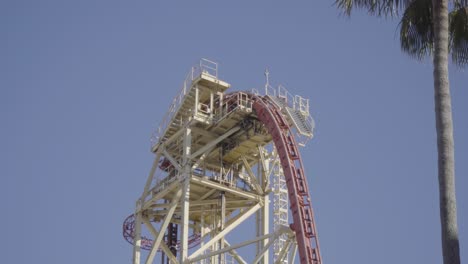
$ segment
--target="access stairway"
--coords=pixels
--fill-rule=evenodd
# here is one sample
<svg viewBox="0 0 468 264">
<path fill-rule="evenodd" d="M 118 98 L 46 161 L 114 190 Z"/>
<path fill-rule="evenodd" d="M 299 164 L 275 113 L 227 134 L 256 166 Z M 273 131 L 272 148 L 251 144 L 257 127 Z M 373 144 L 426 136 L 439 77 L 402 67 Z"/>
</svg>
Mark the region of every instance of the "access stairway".
<svg viewBox="0 0 468 264">
<path fill-rule="evenodd" d="M 302 111 L 289 106 L 286 101 L 286 98 L 276 96 L 266 95 L 272 101 L 280 108 L 282 113 L 287 117 L 289 123 L 296 128 L 298 133 L 309 138 L 313 138 L 313 132 L 314 126 L 313 119 L 309 115 L 309 114 Z"/>
</svg>

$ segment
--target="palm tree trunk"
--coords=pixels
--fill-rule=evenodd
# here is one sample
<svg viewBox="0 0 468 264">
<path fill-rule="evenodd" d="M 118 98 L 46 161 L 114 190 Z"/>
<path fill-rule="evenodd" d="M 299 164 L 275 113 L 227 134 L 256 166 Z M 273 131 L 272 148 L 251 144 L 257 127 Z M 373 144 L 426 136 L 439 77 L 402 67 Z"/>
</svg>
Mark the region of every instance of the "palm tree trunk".
<svg viewBox="0 0 468 264">
<path fill-rule="evenodd" d="M 444 264 L 460 264 L 459 246 L 457 222 L 455 186 L 454 157 L 453 125 L 452 122 L 451 101 L 448 74 L 448 0 L 433 0 L 434 46 L 434 70 L 433 74 L 434 78 L 435 106 L 438 155 L 438 170 L 440 211 L 442 238 L 442 245 Z"/>
</svg>

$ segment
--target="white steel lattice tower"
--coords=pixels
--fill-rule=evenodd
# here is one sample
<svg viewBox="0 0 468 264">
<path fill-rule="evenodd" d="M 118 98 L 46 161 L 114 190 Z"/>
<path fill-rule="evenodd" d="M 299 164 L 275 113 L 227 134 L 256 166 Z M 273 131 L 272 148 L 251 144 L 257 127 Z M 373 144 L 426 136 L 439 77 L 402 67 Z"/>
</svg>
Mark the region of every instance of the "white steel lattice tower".
<svg viewBox="0 0 468 264">
<path fill-rule="evenodd" d="M 272 165 L 273 189 L 273 198 L 274 196 L 273 209 L 274 213 L 273 224 L 274 230 L 278 230 L 282 227 L 286 227 L 289 225 L 288 218 L 288 192 L 286 184 L 286 180 L 284 174 L 276 149 L 274 149 L 271 156 L 273 167 Z M 283 260 L 279 260 L 280 256 L 281 250 L 287 246 L 291 244 L 287 244 L 288 238 L 286 235 L 282 235 L 274 242 L 274 262 L 288 264 L 288 258 L 284 256 Z M 289 261 L 293 262 L 292 257 Z"/>
<path fill-rule="evenodd" d="M 321 264 L 321 260 L 313 213 L 311 207 L 307 181 L 297 144 L 304 145 L 305 141 L 296 143 L 296 137 L 312 139 L 313 121 L 309 114 L 308 100 L 298 96 L 293 96 L 283 87 L 273 88 L 267 83 L 264 96 L 256 92 L 226 92 L 231 86 L 218 78 L 218 64 L 204 59 L 197 65 L 192 67 L 183 84 L 181 91 L 173 101 L 152 139 L 151 151 L 156 155 L 141 196 L 137 199 L 135 212 L 126 219 L 123 226 L 123 237 L 133 245 L 133 264 L 140 264 L 144 257 L 146 263 L 195 263 L 206 264 L 263 263 L 294 263 L 294 259 L 299 263 Z M 273 227 L 270 229 L 270 215 L 273 215 Z M 271 211 L 270 195 L 274 201 Z"/>
</svg>

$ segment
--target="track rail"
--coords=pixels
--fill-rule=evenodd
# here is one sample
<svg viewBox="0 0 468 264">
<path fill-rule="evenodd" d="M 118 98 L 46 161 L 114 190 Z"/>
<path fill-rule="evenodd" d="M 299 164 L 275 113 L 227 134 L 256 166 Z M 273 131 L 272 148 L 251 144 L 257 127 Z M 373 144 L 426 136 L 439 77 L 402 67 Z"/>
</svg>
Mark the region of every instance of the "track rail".
<svg viewBox="0 0 468 264">
<path fill-rule="evenodd" d="M 293 218 L 293 222 L 291 226 L 296 235 L 300 259 L 300 263 L 317 264 L 322 264 L 320 253 L 319 245 L 307 182 L 305 175 L 301 158 L 294 136 L 286 119 L 272 100 L 262 96 L 252 95 L 252 99 L 254 102 L 253 107 L 257 114 L 258 118 L 267 128 L 269 133 L 272 135 L 273 141 L 278 152 L 286 180 L 290 204 L 290 208 Z"/>
</svg>

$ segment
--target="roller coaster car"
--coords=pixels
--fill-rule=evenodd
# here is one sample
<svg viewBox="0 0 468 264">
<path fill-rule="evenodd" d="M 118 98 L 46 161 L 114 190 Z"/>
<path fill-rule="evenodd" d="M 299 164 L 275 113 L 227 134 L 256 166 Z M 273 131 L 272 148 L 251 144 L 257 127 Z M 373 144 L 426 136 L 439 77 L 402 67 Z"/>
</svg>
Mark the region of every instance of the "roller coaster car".
<svg viewBox="0 0 468 264">
<path fill-rule="evenodd" d="M 159 168 L 164 171 L 167 172 L 168 172 L 174 168 L 174 167 L 170 162 L 168 159 L 164 159 L 160 161 L 160 163 Z"/>
</svg>

